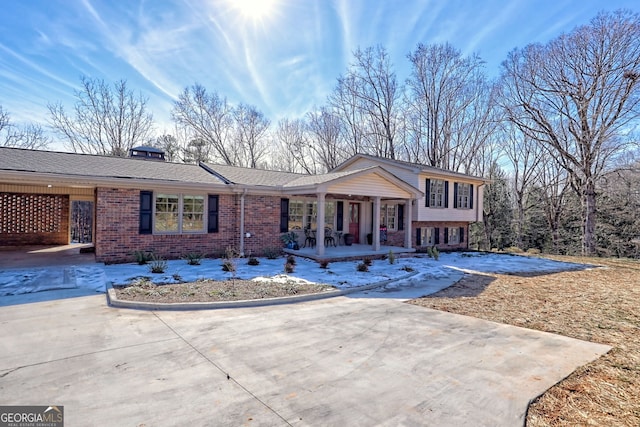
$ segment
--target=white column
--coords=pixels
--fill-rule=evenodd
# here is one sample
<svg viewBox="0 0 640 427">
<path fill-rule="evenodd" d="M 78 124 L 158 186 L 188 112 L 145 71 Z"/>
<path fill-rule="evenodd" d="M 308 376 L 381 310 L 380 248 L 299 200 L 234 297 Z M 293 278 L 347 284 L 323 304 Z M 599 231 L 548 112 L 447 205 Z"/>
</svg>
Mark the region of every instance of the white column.
<svg viewBox="0 0 640 427">
<path fill-rule="evenodd" d="M 412 248 L 412 200 L 410 199 L 405 200 L 404 217 L 404 223 L 405 237 L 404 242 L 405 248 Z"/>
<path fill-rule="evenodd" d="M 381 199 L 379 196 L 374 198 L 373 209 L 373 239 L 372 237 L 373 249 L 375 251 L 380 251 L 380 215 L 381 203 Z"/>
<path fill-rule="evenodd" d="M 317 217 L 316 248 L 316 254 L 320 256 L 324 255 L 325 250 L 324 241 L 325 215 L 325 193 L 317 193 Z"/>
</svg>

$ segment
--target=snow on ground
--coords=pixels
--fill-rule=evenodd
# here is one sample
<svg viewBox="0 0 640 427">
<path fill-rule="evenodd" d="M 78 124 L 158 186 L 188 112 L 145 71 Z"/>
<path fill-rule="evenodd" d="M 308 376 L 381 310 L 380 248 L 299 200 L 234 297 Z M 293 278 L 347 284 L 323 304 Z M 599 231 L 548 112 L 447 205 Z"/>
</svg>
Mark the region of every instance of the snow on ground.
<svg viewBox="0 0 640 427">
<path fill-rule="evenodd" d="M 357 265 L 362 261 L 331 262 L 325 270 L 315 261 L 298 258 L 294 273 L 283 276 L 285 257 L 272 260 L 261 258 L 258 266 L 249 266 L 246 259 L 237 259 L 235 277 L 241 279 L 268 278 L 278 276 L 279 281 L 284 277 L 294 280 L 301 280 L 332 285 L 340 289 L 352 289 L 375 283 L 391 281 L 377 289 L 355 293 L 354 297 L 379 297 L 405 299 L 414 298 L 436 292 L 451 285 L 460 279 L 465 272 L 496 273 L 545 273 L 586 268 L 590 266 L 554 261 L 542 258 L 503 254 L 466 252 L 462 253 L 443 253 L 437 261 L 422 255 L 405 258 L 397 258 L 393 265 L 387 260 L 374 260 L 368 272 L 357 272 Z M 174 283 L 180 281 L 195 281 L 201 279 L 227 279 L 233 277 L 232 273 L 222 271 L 220 259 L 203 259 L 201 265 L 189 266 L 185 260 L 167 260 L 167 268 L 164 274 L 151 274 L 149 265 L 128 264 L 67 266 L 25 269 L 10 269 L 0 270 L 0 297 L 19 295 L 55 290 L 66 290 L 72 297 L 78 293 L 105 292 L 106 288 L 115 284 L 126 284 L 146 276 L 155 283 Z"/>
</svg>

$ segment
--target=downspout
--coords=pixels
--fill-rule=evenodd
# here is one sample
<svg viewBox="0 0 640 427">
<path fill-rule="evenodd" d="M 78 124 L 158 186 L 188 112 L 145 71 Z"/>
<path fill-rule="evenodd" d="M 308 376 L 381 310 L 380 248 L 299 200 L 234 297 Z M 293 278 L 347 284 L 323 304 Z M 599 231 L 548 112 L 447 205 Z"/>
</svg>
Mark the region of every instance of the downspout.
<svg viewBox="0 0 640 427">
<path fill-rule="evenodd" d="M 244 188 L 241 194 L 240 207 L 240 246 L 239 251 L 242 258 L 245 254 L 245 248 L 244 250 L 245 244 L 244 240 L 245 238 L 245 197 L 248 189 Z"/>
</svg>

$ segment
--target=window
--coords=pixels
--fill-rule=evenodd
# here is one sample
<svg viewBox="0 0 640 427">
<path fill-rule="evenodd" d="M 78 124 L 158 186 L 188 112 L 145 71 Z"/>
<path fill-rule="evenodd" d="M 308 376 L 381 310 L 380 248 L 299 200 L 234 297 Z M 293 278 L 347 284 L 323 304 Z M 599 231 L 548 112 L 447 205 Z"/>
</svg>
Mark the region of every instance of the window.
<svg viewBox="0 0 640 427">
<path fill-rule="evenodd" d="M 473 187 L 471 184 L 463 183 L 455 183 L 454 188 L 455 208 L 464 209 L 469 209 L 473 208 Z"/>
<path fill-rule="evenodd" d="M 448 207 L 448 181 L 443 180 L 431 179 L 427 179 L 427 195 L 426 206 L 429 207 L 440 208 L 444 208 Z"/>
<path fill-rule="evenodd" d="M 424 246 L 430 246 L 435 245 L 435 228 L 433 227 L 425 227 L 421 228 L 421 245 Z"/>
<path fill-rule="evenodd" d="M 303 216 L 304 202 L 300 200 L 293 200 L 289 202 L 289 206 L 288 225 L 289 230 L 302 229 L 303 227 Z"/>
<path fill-rule="evenodd" d="M 460 243 L 460 232 L 459 234 L 460 229 L 457 227 L 449 227 L 448 230 L 448 244 L 452 245 Z"/>
<path fill-rule="evenodd" d="M 205 231 L 204 225 L 205 207 L 205 196 L 195 195 L 169 194 L 157 194 L 155 198 L 154 227 L 154 231 L 160 233 L 182 233 L 201 232 Z"/>
<path fill-rule="evenodd" d="M 380 210 L 380 227 L 387 227 L 388 230 L 396 230 L 396 205 L 394 204 L 392 205 L 382 204 Z"/>
</svg>

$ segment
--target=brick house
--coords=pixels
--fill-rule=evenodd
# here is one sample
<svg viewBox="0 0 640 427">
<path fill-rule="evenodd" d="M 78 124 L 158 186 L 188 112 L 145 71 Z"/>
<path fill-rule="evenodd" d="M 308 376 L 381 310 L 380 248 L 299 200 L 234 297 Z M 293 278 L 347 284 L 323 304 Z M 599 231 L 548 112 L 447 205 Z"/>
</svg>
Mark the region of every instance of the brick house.
<svg viewBox="0 0 640 427">
<path fill-rule="evenodd" d="M 315 230 L 315 254 L 322 255 L 331 251 L 324 243 L 325 232 L 340 237 L 349 233 L 356 244 L 366 244 L 379 251 L 382 244 L 406 247 L 436 245 L 443 249 L 466 248 L 469 222 L 481 219 L 482 179 L 435 169 L 367 156 L 355 156 L 335 170 L 322 175 L 309 175 L 208 164 L 191 165 L 164 162 L 161 153 L 141 147 L 132 151 L 130 158 L 123 158 L 0 147 L 0 246 L 43 245 L 63 245 L 73 242 L 93 243 L 97 262 L 131 262 L 134 250 L 148 250 L 166 258 L 176 258 L 190 252 L 220 255 L 230 246 L 245 254 L 261 254 L 267 248 L 282 247 L 281 234 L 292 230 L 303 242 L 305 230 Z M 433 207 L 421 207 L 425 200 L 432 200 Z M 425 177 L 439 183 L 423 185 Z M 449 192 L 449 180 L 454 190 Z"/>
</svg>

